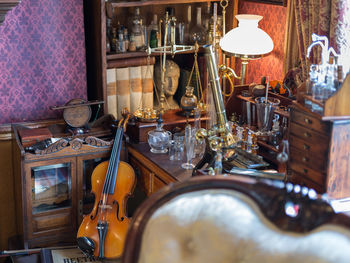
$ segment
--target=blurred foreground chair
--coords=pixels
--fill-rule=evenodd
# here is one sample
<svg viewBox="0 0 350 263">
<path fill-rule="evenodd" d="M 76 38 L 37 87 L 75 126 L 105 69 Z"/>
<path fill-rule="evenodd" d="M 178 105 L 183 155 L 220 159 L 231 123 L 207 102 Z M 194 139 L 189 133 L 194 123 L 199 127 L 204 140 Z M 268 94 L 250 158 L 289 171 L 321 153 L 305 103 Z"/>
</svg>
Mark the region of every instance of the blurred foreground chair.
<svg viewBox="0 0 350 263">
<path fill-rule="evenodd" d="M 342 214 L 335 214 L 327 202 L 318 197 L 314 191 L 307 188 L 266 179 L 261 180 L 240 176 L 217 176 L 213 177 L 201 176 L 188 181 L 168 186 L 153 195 L 142 204 L 133 217 L 126 241 L 122 263 L 204 263 L 267 262 L 271 263 L 276 262 L 329 262 L 346 263 L 350 262 L 350 218 Z"/>
</svg>

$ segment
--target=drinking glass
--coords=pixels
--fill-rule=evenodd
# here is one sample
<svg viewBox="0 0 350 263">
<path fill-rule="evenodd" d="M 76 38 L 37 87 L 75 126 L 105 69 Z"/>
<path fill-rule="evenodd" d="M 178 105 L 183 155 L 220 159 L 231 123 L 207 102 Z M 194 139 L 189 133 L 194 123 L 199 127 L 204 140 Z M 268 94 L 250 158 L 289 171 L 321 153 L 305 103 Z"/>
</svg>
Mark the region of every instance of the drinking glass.
<svg viewBox="0 0 350 263">
<path fill-rule="evenodd" d="M 183 156 L 184 148 L 184 134 L 182 133 L 175 133 L 173 136 L 175 152 L 174 160 L 182 160 Z"/>
<path fill-rule="evenodd" d="M 192 134 L 192 130 L 190 125 L 187 125 L 185 129 L 185 142 L 186 154 L 187 162 L 182 164 L 181 167 L 185 169 L 192 169 L 195 167 L 194 164 L 191 163 L 191 161 L 194 156 L 194 149 L 195 139 L 193 135 Z"/>
</svg>

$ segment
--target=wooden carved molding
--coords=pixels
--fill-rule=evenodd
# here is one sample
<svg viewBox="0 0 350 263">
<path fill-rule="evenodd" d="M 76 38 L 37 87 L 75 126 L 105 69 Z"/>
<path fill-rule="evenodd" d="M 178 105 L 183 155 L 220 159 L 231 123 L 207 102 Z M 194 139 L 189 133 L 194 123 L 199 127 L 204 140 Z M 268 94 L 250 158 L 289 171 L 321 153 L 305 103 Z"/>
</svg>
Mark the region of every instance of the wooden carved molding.
<svg viewBox="0 0 350 263">
<path fill-rule="evenodd" d="M 84 146 L 84 145 L 101 148 L 113 146 L 113 140 L 109 141 L 105 141 L 101 139 L 97 138 L 93 136 L 89 136 L 84 139 L 78 138 L 71 139 L 73 140 L 63 138 L 56 142 L 48 146 L 46 149 L 42 150 L 37 150 L 36 149 L 35 154 L 40 155 L 52 154 L 60 151 L 65 148 L 70 148 L 75 151 L 80 151 Z"/>
<path fill-rule="evenodd" d="M 61 139 L 47 147 L 46 149 L 42 150 L 36 150 L 35 153 L 41 155 L 49 154 L 57 152 L 61 150 L 69 145 L 69 141 L 65 139 Z"/>
<path fill-rule="evenodd" d="M 19 0 L 0 0 L 0 26 L 5 18 L 5 16 L 7 13 L 9 11 L 14 7 L 21 1 Z"/>
<path fill-rule="evenodd" d="M 85 143 L 86 143 L 91 146 L 98 147 L 108 147 L 112 145 L 113 145 L 113 140 L 111 141 L 105 141 L 96 137 L 92 136 L 89 136 L 85 138 Z"/>
</svg>

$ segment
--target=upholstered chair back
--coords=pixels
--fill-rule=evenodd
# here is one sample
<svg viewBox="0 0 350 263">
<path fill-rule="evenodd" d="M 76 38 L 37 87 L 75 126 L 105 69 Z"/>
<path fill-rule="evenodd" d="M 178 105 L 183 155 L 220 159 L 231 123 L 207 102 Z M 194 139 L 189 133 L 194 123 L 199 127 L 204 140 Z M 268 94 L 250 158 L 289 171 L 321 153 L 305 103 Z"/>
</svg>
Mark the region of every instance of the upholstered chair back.
<svg viewBox="0 0 350 263">
<path fill-rule="evenodd" d="M 350 262 L 350 231 L 345 216 L 335 215 L 328 204 L 317 198 L 311 190 L 303 188 L 303 194 L 294 186 L 272 181 L 258 182 L 252 179 L 234 177 L 228 178 L 197 178 L 177 185 L 164 190 L 147 200 L 135 215 L 127 238 L 123 262 L 154 263 L 199 263 L 270 262 L 335 262 Z M 303 222 L 309 220 L 313 222 Z"/>
</svg>

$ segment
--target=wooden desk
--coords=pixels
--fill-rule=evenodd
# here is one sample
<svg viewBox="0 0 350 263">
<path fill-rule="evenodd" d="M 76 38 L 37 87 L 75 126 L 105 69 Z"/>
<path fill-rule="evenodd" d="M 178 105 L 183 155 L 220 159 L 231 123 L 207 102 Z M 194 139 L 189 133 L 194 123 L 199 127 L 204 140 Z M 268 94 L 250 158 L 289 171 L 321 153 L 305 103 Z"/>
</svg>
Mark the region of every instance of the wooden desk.
<svg viewBox="0 0 350 263">
<path fill-rule="evenodd" d="M 186 170 L 181 168 L 181 164 L 186 161 L 183 160 L 179 161 L 176 160 L 172 161 L 169 160 L 168 154 L 155 154 L 151 152 L 148 143 L 144 143 L 134 144 L 128 144 L 129 162 L 134 169 L 137 176 L 137 183 L 146 194 L 148 196 L 155 192 L 164 186 L 170 183 L 178 181 L 184 181 L 190 178 L 192 174 L 192 170 Z M 195 164 L 197 160 L 195 158 L 194 162 Z"/>
</svg>

